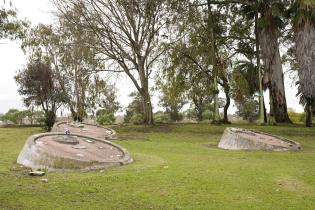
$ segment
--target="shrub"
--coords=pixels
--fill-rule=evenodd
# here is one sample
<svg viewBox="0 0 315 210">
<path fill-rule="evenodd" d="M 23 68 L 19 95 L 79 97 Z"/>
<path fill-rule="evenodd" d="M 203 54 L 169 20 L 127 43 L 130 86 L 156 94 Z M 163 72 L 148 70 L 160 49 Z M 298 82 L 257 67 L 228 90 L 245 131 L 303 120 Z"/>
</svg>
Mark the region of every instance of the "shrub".
<svg viewBox="0 0 315 210">
<path fill-rule="evenodd" d="M 111 124 L 115 122 L 115 118 L 114 114 L 110 113 L 111 114 L 106 114 L 98 115 L 97 118 L 97 122 L 102 125 L 107 124 Z"/>
<path fill-rule="evenodd" d="M 257 119 L 258 115 L 258 102 L 251 98 L 245 101 L 245 102 L 241 104 L 237 104 L 237 107 L 238 109 L 236 113 L 240 116 L 245 120 L 249 120 L 247 121 L 252 122 Z"/>
<path fill-rule="evenodd" d="M 44 127 L 47 131 L 51 131 L 51 129 L 53 126 L 55 122 L 56 118 L 56 114 L 54 112 L 50 111 L 49 111 L 45 113 L 44 126 Z"/>
<path fill-rule="evenodd" d="M 131 123 L 135 125 L 138 125 L 143 123 L 143 118 L 142 114 L 136 113 L 134 114 L 133 114 L 130 120 Z"/>
<path fill-rule="evenodd" d="M 289 117 L 293 123 L 305 123 L 306 118 L 306 114 L 304 113 L 298 113 L 293 111 L 289 111 L 288 113 Z"/>
<path fill-rule="evenodd" d="M 171 120 L 170 115 L 166 113 L 162 113 L 164 112 L 160 113 L 156 113 L 154 116 L 154 122 L 157 123 L 161 123 L 159 124 L 165 123 L 169 123 Z"/>
<path fill-rule="evenodd" d="M 202 114 L 202 120 L 211 120 L 213 117 L 213 112 L 212 112 L 209 110 L 205 110 Z"/>
<path fill-rule="evenodd" d="M 187 119 L 195 119 L 196 117 L 195 111 L 193 109 L 189 109 L 185 111 L 184 114 L 185 115 Z"/>
</svg>

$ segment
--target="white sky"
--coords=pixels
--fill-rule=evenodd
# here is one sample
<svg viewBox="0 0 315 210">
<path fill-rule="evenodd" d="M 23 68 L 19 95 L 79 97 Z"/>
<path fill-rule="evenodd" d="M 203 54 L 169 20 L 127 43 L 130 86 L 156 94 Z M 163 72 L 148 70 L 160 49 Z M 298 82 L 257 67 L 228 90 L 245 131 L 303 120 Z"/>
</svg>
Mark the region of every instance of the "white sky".
<svg viewBox="0 0 315 210">
<path fill-rule="evenodd" d="M 0 40 L 0 59 L 1 57 L 0 66 L 0 113 L 4 113 L 8 111 L 8 109 L 13 108 L 23 109 L 22 97 L 17 92 L 17 86 L 13 78 L 17 71 L 23 67 L 26 63 L 26 58 L 21 49 L 20 48 L 20 43 L 17 41 L 12 42 L 7 40 Z M 53 15 L 50 14 L 53 9 L 53 6 L 49 0 L 12 0 L 13 5 L 18 11 L 19 18 L 26 18 L 33 23 L 31 25 L 36 25 L 40 23 L 48 24 L 54 21 Z M 303 108 L 299 104 L 296 95 L 297 90 L 288 74 L 285 73 L 285 81 L 287 102 L 289 108 L 294 108 L 296 111 L 303 112 Z M 117 80 L 117 86 L 119 90 L 119 100 L 123 106 L 127 106 L 130 100 L 127 96 L 135 89 L 127 77 L 123 76 Z M 157 109 L 157 97 L 153 97 L 153 103 Z M 230 108 L 230 113 L 234 113 L 236 109 L 232 104 Z M 268 103 L 268 94 L 265 92 L 266 104 Z"/>
</svg>

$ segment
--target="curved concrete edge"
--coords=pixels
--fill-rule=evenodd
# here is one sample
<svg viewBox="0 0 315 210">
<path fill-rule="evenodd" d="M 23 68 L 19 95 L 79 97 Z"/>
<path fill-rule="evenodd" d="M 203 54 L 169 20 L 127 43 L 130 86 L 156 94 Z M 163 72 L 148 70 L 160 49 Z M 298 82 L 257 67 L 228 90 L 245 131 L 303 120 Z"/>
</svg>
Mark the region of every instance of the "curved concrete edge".
<svg viewBox="0 0 315 210">
<path fill-rule="evenodd" d="M 301 147 L 300 143 L 287 139 L 283 137 L 259 131 L 249 129 L 237 128 L 233 128 L 229 127 L 225 129 L 225 130 L 218 145 L 218 147 L 222 149 L 233 150 L 256 150 L 277 151 L 298 151 L 302 148 Z M 267 144 L 262 142 L 257 142 L 241 137 L 237 132 L 233 131 L 235 129 L 243 131 L 250 131 L 255 133 L 273 137 L 280 139 L 278 140 L 284 141 L 293 146 L 289 147 L 285 147 Z"/>
<path fill-rule="evenodd" d="M 33 169 L 44 169 L 50 171 L 85 171 L 102 169 L 129 164 L 133 162 L 133 160 L 131 156 L 127 150 L 119 145 L 113 143 L 109 141 L 73 133 L 72 135 L 89 139 L 106 143 L 120 150 L 124 154 L 123 158 L 119 161 L 115 162 L 103 161 L 105 162 L 89 161 L 84 161 L 67 158 L 59 157 L 45 152 L 40 150 L 36 145 L 36 140 L 40 138 L 45 136 L 58 135 L 65 135 L 64 133 L 58 132 L 52 132 L 48 133 L 35 134 L 29 137 L 28 138 L 24 146 L 17 159 L 17 163 Z M 59 163 L 58 167 L 52 167 Z M 74 166 L 71 168 L 66 168 L 70 166 Z"/>
<path fill-rule="evenodd" d="M 87 123 L 82 122 L 81 124 L 90 125 L 90 126 L 94 126 L 104 129 L 108 130 L 112 133 L 106 135 L 105 139 L 109 140 L 113 140 L 117 139 L 117 135 L 116 131 L 110 128 L 101 126 L 97 124 L 93 124 Z M 53 132 L 63 132 L 59 127 L 60 124 L 70 123 L 66 121 L 59 121 L 61 122 L 56 122 L 53 126 L 51 130 Z"/>
</svg>

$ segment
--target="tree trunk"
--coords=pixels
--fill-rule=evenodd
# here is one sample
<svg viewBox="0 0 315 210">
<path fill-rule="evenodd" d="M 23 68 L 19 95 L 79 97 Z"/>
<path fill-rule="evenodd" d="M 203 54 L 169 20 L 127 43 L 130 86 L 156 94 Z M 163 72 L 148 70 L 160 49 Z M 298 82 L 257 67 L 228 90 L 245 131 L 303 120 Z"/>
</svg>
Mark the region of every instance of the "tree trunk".
<svg viewBox="0 0 315 210">
<path fill-rule="evenodd" d="M 313 113 L 312 106 L 315 99 L 315 38 L 315 21 L 312 20 L 312 12 L 315 8 L 313 7 L 301 4 L 300 7 L 302 13 L 300 18 L 304 17 L 303 21 L 299 21 L 301 25 L 295 25 L 296 56 L 298 64 L 298 69 L 299 83 L 302 96 L 306 101 L 305 112 L 306 110 L 306 121 L 305 123 L 307 127 L 313 126 L 312 119 Z"/>
<path fill-rule="evenodd" d="M 255 16 L 255 27 L 256 45 L 256 51 L 257 67 L 258 73 L 259 91 L 259 112 L 258 123 L 261 124 L 265 122 L 264 100 L 262 84 L 261 66 L 260 59 L 260 51 L 259 40 L 258 21 L 258 11 L 256 11 Z"/>
<path fill-rule="evenodd" d="M 267 123 L 268 121 L 267 116 L 267 112 L 265 104 L 265 100 L 263 100 L 263 104 L 264 118 L 264 123 Z M 263 97 L 263 99 L 264 99 L 264 98 Z"/>
<path fill-rule="evenodd" d="M 312 127 L 313 125 L 312 119 L 313 117 L 312 102 L 312 100 L 307 100 L 306 109 L 306 121 L 305 123 L 306 127 Z"/>
<path fill-rule="evenodd" d="M 277 123 L 292 123 L 288 116 L 286 100 L 283 73 L 281 59 L 279 50 L 278 37 L 279 32 L 278 31 L 277 24 L 274 19 L 272 15 L 271 9 L 269 6 L 266 11 L 262 14 L 262 18 L 268 22 L 266 26 L 260 30 L 260 42 L 261 50 L 265 68 L 265 79 L 267 78 L 267 81 L 265 80 L 264 81 L 269 83 L 269 88 L 273 109 L 273 114 Z"/>
<path fill-rule="evenodd" d="M 271 88 L 272 88 L 270 84 L 269 89 L 269 98 L 270 102 L 269 100 L 270 105 L 269 118 L 268 117 L 269 122 L 267 122 L 271 125 L 273 125 L 277 122 L 275 120 L 274 109 L 273 96 L 271 92 Z"/>
<path fill-rule="evenodd" d="M 153 115 L 151 100 L 150 96 L 148 91 L 144 91 L 141 95 L 143 99 L 143 118 L 144 124 L 150 125 L 154 124 Z"/>
<path fill-rule="evenodd" d="M 230 97 L 228 92 L 225 92 L 226 98 L 226 103 L 224 107 L 224 114 L 223 123 L 226 124 L 230 124 L 230 122 L 228 120 L 228 109 L 230 105 Z"/>
</svg>

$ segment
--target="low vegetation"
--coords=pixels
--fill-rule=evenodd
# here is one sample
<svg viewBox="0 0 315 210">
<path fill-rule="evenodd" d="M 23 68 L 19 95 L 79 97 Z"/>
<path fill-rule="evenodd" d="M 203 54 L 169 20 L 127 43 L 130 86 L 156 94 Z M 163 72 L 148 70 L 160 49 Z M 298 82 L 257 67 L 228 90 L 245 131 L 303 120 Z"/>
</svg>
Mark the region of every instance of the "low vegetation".
<svg viewBox="0 0 315 210">
<path fill-rule="evenodd" d="M 229 151 L 218 149 L 216 146 L 225 127 L 206 124 L 170 124 L 152 127 L 144 126 L 115 126 L 120 138 L 114 142 L 126 147 L 131 153 L 135 162 L 129 165 L 118 168 L 83 173 L 75 172 L 68 173 L 56 172 L 50 172 L 43 178 L 48 179 L 48 183 L 41 182 L 42 177 L 31 177 L 27 175 L 28 170 L 14 163 L 27 137 L 33 133 L 42 132 L 40 128 L 0 128 L 0 209 L 275 209 L 314 209 L 315 203 L 315 129 L 301 126 L 264 126 L 242 125 L 236 126 L 260 130 L 283 136 L 301 143 L 303 147 L 302 152 L 267 152 Z"/>
</svg>

